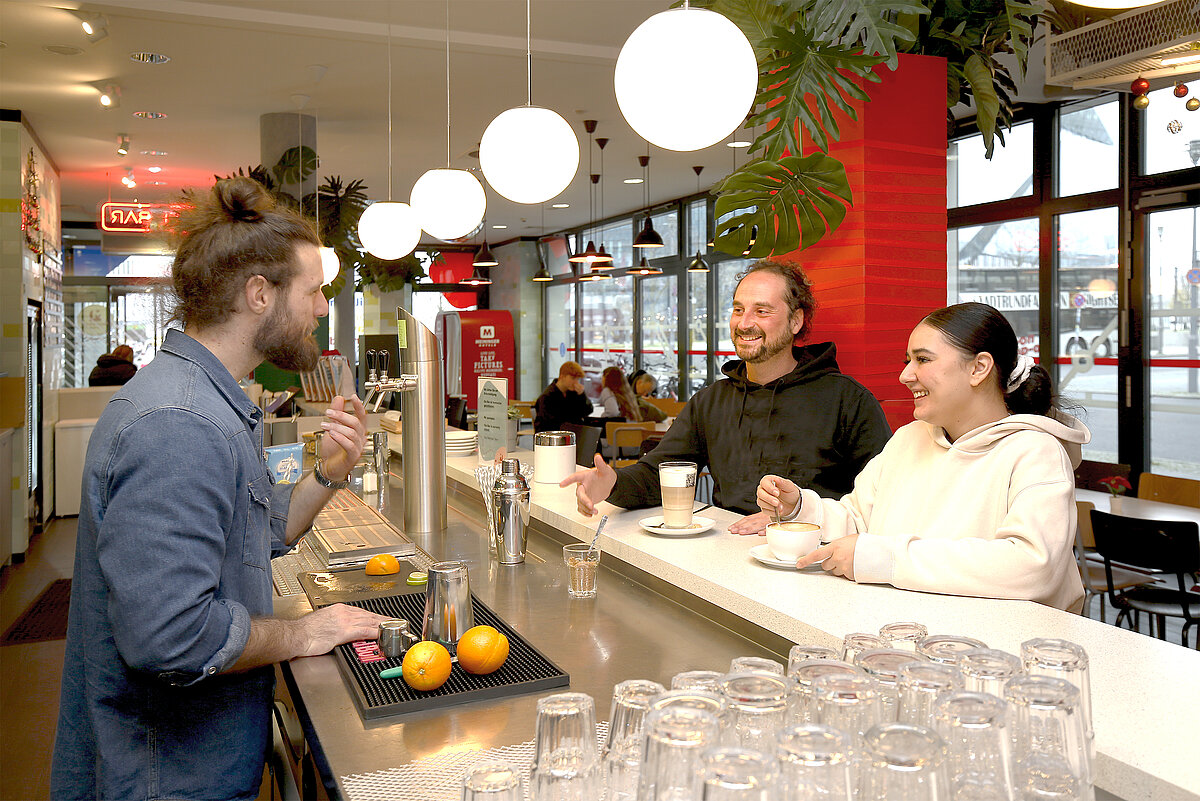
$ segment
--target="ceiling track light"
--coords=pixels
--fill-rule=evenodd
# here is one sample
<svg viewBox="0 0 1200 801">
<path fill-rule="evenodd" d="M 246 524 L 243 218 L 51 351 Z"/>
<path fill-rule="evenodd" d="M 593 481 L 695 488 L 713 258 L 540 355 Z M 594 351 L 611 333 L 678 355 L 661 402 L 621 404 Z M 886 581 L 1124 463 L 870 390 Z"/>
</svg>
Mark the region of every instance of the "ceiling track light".
<svg viewBox="0 0 1200 801">
<path fill-rule="evenodd" d="M 79 20 L 82 29 L 89 42 L 94 43 L 108 37 L 108 23 L 106 18 L 101 14 L 78 10 L 68 11 Z"/>
<path fill-rule="evenodd" d="M 98 102 L 102 107 L 108 109 L 120 107 L 121 95 L 121 89 L 117 84 L 109 82 L 94 82 L 90 85 L 98 91 Z"/>
<path fill-rule="evenodd" d="M 120 179 L 123 185 L 131 189 L 136 187 L 137 183 L 133 175 L 133 170 L 130 168 L 126 168 L 124 176 Z"/>
<path fill-rule="evenodd" d="M 130 140 L 128 134 L 118 134 L 117 151 L 117 155 L 121 157 L 125 157 L 129 154 L 130 146 Z"/>
</svg>

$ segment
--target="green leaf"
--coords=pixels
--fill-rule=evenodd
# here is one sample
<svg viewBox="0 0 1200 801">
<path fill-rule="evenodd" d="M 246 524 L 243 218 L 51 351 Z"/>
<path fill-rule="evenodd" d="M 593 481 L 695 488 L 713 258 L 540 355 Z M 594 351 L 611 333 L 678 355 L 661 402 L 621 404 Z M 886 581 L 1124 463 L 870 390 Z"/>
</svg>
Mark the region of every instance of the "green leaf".
<svg viewBox="0 0 1200 801">
<path fill-rule="evenodd" d="M 978 54 L 972 54 L 965 62 L 963 70 L 976 104 L 976 122 L 985 146 L 985 157 L 990 159 L 993 153 L 997 128 L 997 118 L 1000 112 L 1000 101 L 992 72 L 984 58 Z"/>
<path fill-rule="evenodd" d="M 889 69 L 895 69 L 898 62 L 898 49 L 915 41 L 913 30 L 893 20 L 900 15 L 915 15 L 928 14 L 929 10 L 922 3 L 911 0 L 807 0 L 804 8 L 810 27 L 823 32 L 821 38 L 855 48 L 861 46 L 866 53 L 882 56 Z"/>
<path fill-rule="evenodd" d="M 756 59 L 761 62 L 773 54 L 764 44 L 777 25 L 787 28 L 793 25 L 797 16 L 794 6 L 798 7 L 800 0 L 693 0 L 690 6 L 705 8 L 723 15 L 740 28 L 754 49 Z M 674 4 L 676 6 L 682 5 L 681 1 Z"/>
<path fill-rule="evenodd" d="M 844 164 L 823 152 L 806 156 L 789 156 L 776 161 L 760 159 L 750 162 L 724 179 L 713 191 L 718 195 L 715 206 L 716 224 L 714 247 L 738 256 L 749 248 L 749 255 L 756 258 L 785 253 L 810 246 L 838 227 L 844 219 L 852 197 Z"/>
<path fill-rule="evenodd" d="M 1016 56 L 1019 72 L 1023 75 L 1028 56 L 1029 50 L 1034 38 L 1033 22 L 1042 10 L 1042 6 L 1029 0 L 1005 0 L 1005 11 L 1009 30 L 1008 34 L 1010 47 Z"/>
<path fill-rule="evenodd" d="M 272 169 L 273 175 L 280 184 L 298 184 L 307 179 L 315 170 L 317 166 L 317 156 L 314 150 L 307 146 L 291 147 L 283 153 L 279 161 Z"/>
<path fill-rule="evenodd" d="M 856 53 L 847 46 L 822 42 L 808 29 L 788 30 L 778 26 L 764 44 L 780 54 L 760 65 L 760 86 L 755 105 L 763 109 L 750 120 L 754 126 L 766 124 L 769 129 L 754 142 L 753 148 L 767 158 L 778 159 L 786 149 L 797 155 L 803 152 L 802 141 L 794 130 L 793 121 L 798 120 L 820 150 L 827 152 L 831 136 L 835 141 L 840 134 L 834 115 L 834 108 L 840 109 L 852 119 L 857 118 L 853 102 L 870 100 L 868 94 L 850 76 L 876 82 L 880 80 L 870 69 L 882 61 L 882 57 Z"/>
</svg>

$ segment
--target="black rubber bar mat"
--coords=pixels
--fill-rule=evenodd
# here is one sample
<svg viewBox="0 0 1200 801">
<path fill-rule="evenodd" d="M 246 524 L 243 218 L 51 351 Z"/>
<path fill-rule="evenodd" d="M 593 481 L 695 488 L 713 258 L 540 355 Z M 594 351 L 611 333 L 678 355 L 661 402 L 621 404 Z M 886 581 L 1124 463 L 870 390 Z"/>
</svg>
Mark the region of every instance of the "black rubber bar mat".
<svg viewBox="0 0 1200 801">
<path fill-rule="evenodd" d="M 25 644 L 65 639 L 67 631 L 68 613 L 71 590 L 71 579 L 58 579 L 51 583 L 29 606 L 0 638 L 0 645 Z"/>
<path fill-rule="evenodd" d="M 543 655 L 480 601 L 472 597 L 474 625 L 491 625 L 509 639 L 510 653 L 503 666 L 491 674 L 479 676 L 467 673 L 455 661 L 449 680 L 438 689 L 427 692 L 413 690 L 400 678 L 380 679 L 378 674 L 384 669 L 400 666 L 403 658 L 389 658 L 367 663 L 361 662 L 350 643 L 336 648 L 338 666 L 351 689 L 358 710 L 363 720 L 388 716 L 569 686 L 570 676 Z M 419 628 L 424 613 L 425 593 L 418 592 L 350 602 L 375 613 L 408 620 L 415 629 Z"/>
</svg>

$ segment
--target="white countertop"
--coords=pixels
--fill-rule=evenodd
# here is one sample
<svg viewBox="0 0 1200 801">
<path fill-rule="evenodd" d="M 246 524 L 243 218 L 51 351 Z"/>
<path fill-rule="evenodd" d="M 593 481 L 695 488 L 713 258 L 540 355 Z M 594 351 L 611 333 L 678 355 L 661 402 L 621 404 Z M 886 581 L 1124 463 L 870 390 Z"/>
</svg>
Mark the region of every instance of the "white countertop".
<svg viewBox="0 0 1200 801">
<path fill-rule="evenodd" d="M 935 634 L 962 634 L 981 639 L 989 645 L 1019 655 L 1021 642 L 1036 637 L 1062 638 L 1083 645 L 1090 658 L 1097 759 L 1097 786 L 1129 801 L 1200 799 L 1200 652 L 1031 602 L 949 596 L 901 590 L 885 585 L 861 585 L 820 572 L 782 570 L 763 566 L 748 555 L 748 550 L 766 538 L 733 536 L 725 530 L 739 515 L 712 507 L 701 514 L 717 521 L 715 529 L 693 538 L 664 538 L 642 531 L 637 521 L 661 509 L 626 510 L 604 503 L 599 507 L 610 519 L 599 541 L 600 550 L 793 641 L 835 646 L 847 632 L 875 632 L 884 624 L 896 621 L 919 621 Z M 573 489 L 531 482 L 531 516 L 582 541 L 590 540 L 600 517 L 588 519 L 577 511 Z M 447 457 L 448 479 L 475 487 L 474 469 L 480 463 L 473 457 Z M 533 457 L 529 450 L 511 454 L 524 461 Z"/>
</svg>

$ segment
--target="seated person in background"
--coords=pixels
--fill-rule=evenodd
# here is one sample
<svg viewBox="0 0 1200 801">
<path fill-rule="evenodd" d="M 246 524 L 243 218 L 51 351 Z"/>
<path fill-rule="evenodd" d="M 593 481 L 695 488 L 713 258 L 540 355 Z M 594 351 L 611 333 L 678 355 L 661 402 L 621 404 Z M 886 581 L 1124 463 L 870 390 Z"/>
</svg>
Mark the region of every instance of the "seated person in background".
<svg viewBox="0 0 1200 801">
<path fill-rule="evenodd" d="M 838 370 L 835 346 L 830 342 L 796 346 L 810 331 L 816 305 L 810 282 L 797 264 L 770 259 L 754 262 L 735 288 L 729 333 L 739 358 L 723 366 L 725 378 L 694 394 L 659 445 L 634 465 L 614 471 L 597 457 L 596 468 L 577 472 L 563 482 L 563 486 L 576 482 L 579 511 L 591 515 L 602 500 L 629 509 L 661 504 L 658 464 L 671 460 L 695 461 L 700 469 L 709 468 L 714 482 L 713 504 L 749 515 L 729 528 L 739 534 L 761 533 L 769 517 L 756 509 L 757 476 L 770 473 L 785 475 L 830 497 L 840 497 L 852 488 L 853 477 L 882 449 L 891 433 L 880 405 L 867 389 Z"/>
<path fill-rule="evenodd" d="M 825 499 L 781 477 L 767 474 L 758 485 L 758 504 L 765 510 L 777 509 L 786 517 L 821 524 L 823 539 L 832 541 L 797 561 L 799 568 L 822 560 L 824 570 L 864 583 L 889 583 L 900 588 L 961 595 L 1032 600 L 1061 609 L 1080 612 L 1083 590 L 1072 548 L 1076 524 L 1073 467 L 1091 434 L 1081 422 L 1055 408 L 1048 373 L 1018 352 L 1016 336 L 1007 320 L 992 307 L 978 303 L 963 303 L 933 312 L 911 334 L 901 382 L 914 394 L 916 421 L 901 428 L 855 480 L 854 490 L 840 500 Z"/>
<path fill-rule="evenodd" d="M 115 347 L 112 353 L 100 356 L 88 379 L 89 386 L 122 386 L 133 377 L 138 368 L 132 363 L 134 354 L 132 348 L 125 344 Z"/>
<path fill-rule="evenodd" d="M 655 391 L 657 387 L 657 379 L 651 374 L 642 371 L 631 383 L 643 421 L 664 422 L 668 416 L 665 412 L 647 400 Z"/>
<path fill-rule="evenodd" d="M 573 361 L 567 361 L 560 366 L 559 375 L 536 400 L 535 405 L 534 428 L 536 432 L 562 429 L 563 422 L 581 424 L 592 412 L 592 404 L 585 394 L 583 384 L 584 372 L 581 366 Z"/>
<path fill-rule="evenodd" d="M 598 399 L 604 408 L 603 416 L 607 418 L 616 417 L 624 418 L 628 422 L 642 422 L 642 416 L 637 403 L 637 399 L 629 385 L 622 370 L 617 367 L 608 367 L 603 371 L 601 379 L 603 389 Z"/>
</svg>

